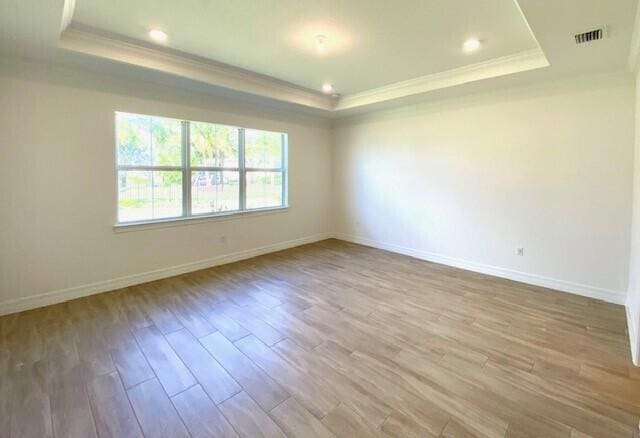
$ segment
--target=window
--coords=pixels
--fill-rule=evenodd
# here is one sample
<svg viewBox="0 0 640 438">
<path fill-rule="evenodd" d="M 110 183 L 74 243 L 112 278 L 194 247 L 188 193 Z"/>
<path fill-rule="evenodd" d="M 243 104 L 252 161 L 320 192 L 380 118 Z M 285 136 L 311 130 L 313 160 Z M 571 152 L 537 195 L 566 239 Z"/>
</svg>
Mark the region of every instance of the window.
<svg viewBox="0 0 640 438">
<path fill-rule="evenodd" d="M 149 222 L 180 218 L 210 216 L 256 210 L 287 207 L 287 134 L 240 128 L 209 123 L 186 121 L 150 116 L 116 112 L 118 202 L 118 223 L 123 224 L 141 222 Z"/>
</svg>

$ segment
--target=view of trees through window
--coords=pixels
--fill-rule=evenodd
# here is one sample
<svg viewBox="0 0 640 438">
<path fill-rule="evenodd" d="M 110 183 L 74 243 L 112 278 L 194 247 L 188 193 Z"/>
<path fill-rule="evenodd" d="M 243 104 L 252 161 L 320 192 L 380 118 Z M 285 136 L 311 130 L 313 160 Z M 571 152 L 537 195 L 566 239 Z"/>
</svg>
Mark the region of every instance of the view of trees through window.
<svg viewBox="0 0 640 438">
<path fill-rule="evenodd" d="M 118 186 L 118 221 L 122 223 L 215 214 L 284 206 L 286 202 L 286 155 L 287 141 L 286 134 L 233 127 L 209 123 L 185 121 L 137 114 L 116 113 Z"/>
</svg>

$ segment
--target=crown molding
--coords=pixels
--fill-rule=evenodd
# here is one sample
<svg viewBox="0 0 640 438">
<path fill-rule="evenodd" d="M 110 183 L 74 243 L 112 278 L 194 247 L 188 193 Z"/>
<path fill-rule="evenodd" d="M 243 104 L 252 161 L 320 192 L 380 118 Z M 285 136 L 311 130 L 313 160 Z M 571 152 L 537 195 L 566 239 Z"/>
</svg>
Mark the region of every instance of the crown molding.
<svg viewBox="0 0 640 438">
<path fill-rule="evenodd" d="M 322 94 L 273 78 L 172 50 L 149 47 L 140 42 L 127 40 L 76 25 L 71 23 L 61 34 L 58 44 L 60 48 L 142 67 L 174 75 L 229 89 L 323 110 L 331 111 L 335 105 L 334 99 Z"/>
<path fill-rule="evenodd" d="M 329 112 L 337 112 L 409 96 L 424 94 L 436 90 L 461 85 L 467 83 L 546 67 L 550 65 L 542 50 L 538 48 L 458 68 L 432 74 L 345 96 L 335 99 L 318 92 L 267 76 L 209 60 L 174 50 L 150 46 L 143 42 L 128 39 L 71 23 L 61 34 L 58 44 L 60 48 L 125 63 L 197 81 L 214 86 L 273 99 Z M 73 0 L 67 0 L 66 4 L 73 4 Z"/>
<path fill-rule="evenodd" d="M 345 96 L 338 101 L 335 110 L 340 111 L 408 96 L 421 94 L 440 89 L 463 84 L 470 82 L 502 76 L 531 70 L 546 67 L 550 65 L 546 57 L 541 49 L 534 49 L 515 54 L 461 67 L 408 80 L 350 95 Z"/>
</svg>

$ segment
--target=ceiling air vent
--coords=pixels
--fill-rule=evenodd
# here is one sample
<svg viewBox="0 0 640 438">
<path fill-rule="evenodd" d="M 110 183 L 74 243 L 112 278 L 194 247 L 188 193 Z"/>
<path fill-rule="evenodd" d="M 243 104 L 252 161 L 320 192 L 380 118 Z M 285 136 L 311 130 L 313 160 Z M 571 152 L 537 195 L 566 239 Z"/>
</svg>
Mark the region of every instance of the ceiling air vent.
<svg viewBox="0 0 640 438">
<path fill-rule="evenodd" d="M 588 43 L 606 38 L 606 27 L 600 27 L 595 29 L 594 29 L 581 33 L 574 35 L 575 40 L 576 44 L 581 44 Z"/>
</svg>

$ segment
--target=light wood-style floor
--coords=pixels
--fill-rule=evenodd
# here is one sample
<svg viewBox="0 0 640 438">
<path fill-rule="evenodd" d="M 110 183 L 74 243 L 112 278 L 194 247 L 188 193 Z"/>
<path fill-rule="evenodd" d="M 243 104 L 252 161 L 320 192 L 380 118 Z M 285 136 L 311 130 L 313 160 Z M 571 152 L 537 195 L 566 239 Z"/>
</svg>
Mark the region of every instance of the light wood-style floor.
<svg viewBox="0 0 640 438">
<path fill-rule="evenodd" d="M 631 437 L 637 434 L 640 411 L 640 371 L 631 366 L 623 307 L 464 271 L 335 240 L 329 240 L 254 259 L 0 318 L 0 436 L 5 437 L 180 437 L 184 436 L 399 437 Z"/>
</svg>

